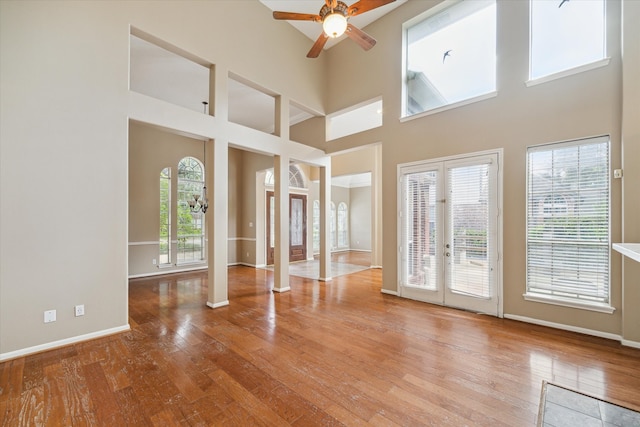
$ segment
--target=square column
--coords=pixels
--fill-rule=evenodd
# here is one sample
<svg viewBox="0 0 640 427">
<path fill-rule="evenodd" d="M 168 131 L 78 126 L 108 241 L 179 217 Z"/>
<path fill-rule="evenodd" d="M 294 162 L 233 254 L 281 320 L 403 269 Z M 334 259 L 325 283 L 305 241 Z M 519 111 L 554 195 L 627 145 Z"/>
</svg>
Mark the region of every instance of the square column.
<svg viewBox="0 0 640 427">
<path fill-rule="evenodd" d="M 289 160 L 288 156 L 280 156 L 276 155 L 274 158 L 274 181 L 275 213 L 274 217 L 275 227 L 274 268 L 274 286 L 273 291 L 278 292 L 285 292 L 290 290 L 289 281 Z"/>
<path fill-rule="evenodd" d="M 210 140 L 207 144 L 207 153 L 206 164 L 208 168 L 205 175 L 207 187 L 211 189 L 209 199 L 209 208 L 206 213 L 206 226 L 208 261 L 208 297 L 207 306 L 214 308 L 228 305 L 228 274 L 227 270 L 228 250 L 228 141 L 218 139 L 214 141 Z"/>
<path fill-rule="evenodd" d="M 214 308 L 229 305 L 228 296 L 228 274 L 227 270 L 228 248 L 228 154 L 229 147 L 228 141 L 224 138 L 217 138 L 215 141 L 211 140 L 207 142 L 206 159 L 207 170 L 205 172 L 206 185 L 209 190 L 209 209 L 205 215 L 207 243 L 208 275 L 208 297 L 207 306 Z M 210 103 L 209 114 L 225 121 L 228 119 L 228 70 L 221 66 L 213 65 L 210 69 L 210 96 Z"/>
<path fill-rule="evenodd" d="M 320 262 L 319 281 L 331 281 L 331 243 L 329 221 L 330 217 L 331 191 L 331 165 L 330 162 L 325 166 L 320 167 L 320 181 L 319 183 L 320 193 Z"/>
</svg>

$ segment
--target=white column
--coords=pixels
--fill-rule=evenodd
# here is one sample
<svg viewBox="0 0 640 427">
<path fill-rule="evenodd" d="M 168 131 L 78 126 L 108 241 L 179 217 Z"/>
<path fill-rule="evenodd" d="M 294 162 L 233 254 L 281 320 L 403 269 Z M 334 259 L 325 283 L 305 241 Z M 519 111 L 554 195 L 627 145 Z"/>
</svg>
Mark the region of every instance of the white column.
<svg viewBox="0 0 640 427">
<path fill-rule="evenodd" d="M 288 98 L 281 96 L 275 96 L 275 135 L 280 136 L 284 140 L 289 140 L 289 111 L 290 111 Z"/>
<path fill-rule="evenodd" d="M 227 270 L 228 250 L 228 152 L 229 148 L 228 141 L 223 138 L 217 138 L 215 141 L 211 140 L 207 142 L 205 176 L 209 200 L 209 208 L 206 214 L 207 255 L 208 261 L 208 297 L 207 306 L 214 308 L 228 305 L 228 274 Z M 225 68 L 213 65 L 210 69 L 210 97 L 209 114 L 224 120 L 228 119 L 228 72 Z"/>
<path fill-rule="evenodd" d="M 371 192 L 372 213 L 371 244 L 371 268 L 382 268 L 382 206 L 382 145 L 375 146 L 374 157 L 374 165 L 372 173 Z"/>
<path fill-rule="evenodd" d="M 206 225 L 208 240 L 207 244 L 208 256 L 208 297 L 207 306 L 214 308 L 228 305 L 228 274 L 227 270 L 228 248 L 228 141 L 218 139 L 208 142 L 207 149 L 207 165 L 214 165 L 209 167 L 206 175 L 209 198 L 209 208 L 206 214 Z"/>
<path fill-rule="evenodd" d="M 329 281 L 332 279 L 331 274 L 331 250 L 330 227 L 329 221 L 330 217 L 331 189 L 331 165 L 329 161 L 327 166 L 320 167 L 320 181 L 319 185 L 320 199 L 320 263 L 319 280 L 324 281 Z"/>
<path fill-rule="evenodd" d="M 274 158 L 274 178 L 275 214 L 274 220 L 275 224 L 274 270 L 274 286 L 273 291 L 278 292 L 285 292 L 290 290 L 289 281 L 289 160 L 288 156 L 276 156 Z"/>
</svg>

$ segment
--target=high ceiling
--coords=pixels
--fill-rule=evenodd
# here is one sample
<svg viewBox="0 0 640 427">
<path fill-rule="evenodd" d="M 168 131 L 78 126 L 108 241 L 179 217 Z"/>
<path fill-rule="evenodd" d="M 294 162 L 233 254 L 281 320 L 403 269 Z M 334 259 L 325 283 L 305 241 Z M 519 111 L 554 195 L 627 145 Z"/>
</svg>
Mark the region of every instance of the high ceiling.
<svg viewBox="0 0 640 427">
<path fill-rule="evenodd" d="M 260 2 L 273 11 L 281 11 L 313 14 L 317 14 L 324 4 L 324 0 L 260 0 Z M 349 22 L 361 29 L 375 21 L 407 1 L 408 0 L 397 0 L 389 4 L 350 18 Z M 321 24 L 315 22 L 305 21 L 284 21 L 293 26 L 313 41 L 317 39 L 322 30 Z M 346 38 L 344 35 L 336 39 L 331 39 L 325 44 L 325 49 L 328 49 Z M 353 0 L 342 0 L 349 6 L 357 2 Z"/>
<path fill-rule="evenodd" d="M 177 54 L 135 36 L 131 36 L 131 89 L 135 91 L 201 112 L 205 109 L 203 101 L 209 102 L 209 73 L 208 69 Z M 229 120 L 268 133 L 273 132 L 275 108 L 274 98 L 254 89 L 240 79 L 234 79 L 232 75 L 229 81 Z M 317 14 L 324 3 L 323 0 L 260 0 L 268 9 L 275 10 Z M 397 0 L 392 3 L 351 18 L 350 22 L 362 29 L 408 0 Z M 282 25 L 292 25 L 308 37 L 311 41 L 315 41 L 322 30 L 320 23 L 299 21 L 283 21 Z M 296 105 L 290 105 L 290 124 L 296 124 L 313 116 Z M 343 36 L 326 43 L 325 50 L 347 38 Z M 356 1 L 345 1 L 349 6 Z"/>
</svg>

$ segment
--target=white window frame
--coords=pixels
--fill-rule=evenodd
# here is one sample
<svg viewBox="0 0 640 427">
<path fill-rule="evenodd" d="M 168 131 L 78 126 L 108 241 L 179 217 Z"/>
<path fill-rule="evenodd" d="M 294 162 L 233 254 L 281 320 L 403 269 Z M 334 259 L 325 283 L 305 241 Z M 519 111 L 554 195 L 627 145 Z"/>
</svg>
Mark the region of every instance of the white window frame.
<svg viewBox="0 0 640 427">
<path fill-rule="evenodd" d="M 178 211 L 176 239 L 177 238 L 178 243 L 176 250 L 176 265 L 198 264 L 202 264 L 206 263 L 205 225 L 204 216 L 202 212 L 191 214 L 193 224 L 199 223 L 201 232 L 199 236 L 195 235 L 189 235 L 185 236 L 180 234 L 180 215 Z M 205 171 L 203 163 L 193 157 L 187 156 L 179 161 L 178 166 L 178 176 L 177 180 L 178 186 L 177 208 L 180 209 L 180 205 L 188 207 L 188 202 L 181 199 L 181 183 L 185 182 L 194 184 L 203 189 L 205 181 Z M 199 164 L 202 180 L 185 179 L 180 177 L 181 173 L 180 165 L 186 160 L 194 161 L 198 166 Z M 193 239 L 200 239 L 200 259 L 193 258 L 194 251 L 191 251 L 191 256 L 187 259 L 185 250 L 181 252 L 181 246 L 180 239 L 187 237 Z M 202 196 L 202 189 L 198 194 Z"/>
<path fill-rule="evenodd" d="M 413 27 L 430 18 L 457 4 L 464 0 L 446 0 L 402 24 L 402 75 L 401 92 L 402 96 L 400 122 L 404 122 L 420 118 L 452 109 L 493 98 L 497 96 L 497 80 L 498 76 L 497 63 L 497 53 L 498 21 L 499 15 L 496 10 L 496 52 L 495 89 L 486 93 L 481 93 L 475 96 L 413 114 L 409 115 L 407 106 L 408 98 L 408 92 L 407 85 L 409 74 L 407 69 L 408 59 L 408 30 Z M 496 2 L 496 8 L 498 7 L 497 0 Z"/>
<path fill-rule="evenodd" d="M 526 87 L 530 87 L 584 72 L 604 67 L 610 63 L 610 59 L 607 55 L 608 49 L 607 45 L 608 41 L 607 33 L 608 31 L 607 15 L 608 1 L 604 0 L 603 35 L 603 57 L 594 61 L 576 65 L 565 69 L 560 69 L 549 74 L 533 78 L 532 73 L 533 60 L 532 55 L 533 50 L 532 46 L 533 40 L 533 1 L 529 0 L 529 64 L 528 79 L 525 83 Z"/>
<path fill-rule="evenodd" d="M 611 258 L 608 249 L 611 243 L 611 181 L 610 176 L 611 152 L 611 143 L 609 135 L 576 140 L 559 142 L 550 144 L 528 147 L 527 152 L 526 223 L 526 251 L 527 255 L 526 268 L 526 291 L 523 296 L 525 300 L 601 312 L 611 314 L 616 310 L 611 304 Z M 606 171 L 608 196 L 607 203 L 607 241 L 599 245 L 607 248 L 606 254 L 607 284 L 606 282 L 608 296 L 605 301 L 589 300 L 579 296 L 577 292 L 575 297 L 563 295 L 554 295 L 552 289 L 548 292 L 534 291 L 530 288 L 530 238 L 533 222 L 532 214 L 534 207 L 532 203 L 530 191 L 531 183 L 530 154 L 537 152 L 556 150 L 569 147 L 598 144 L 604 142 L 608 143 L 608 153 Z M 561 244 L 561 239 L 552 237 L 541 237 L 541 241 L 552 243 Z M 579 245 L 580 241 L 574 240 L 572 244 Z M 542 212 L 544 216 L 548 214 Z"/>
<path fill-rule="evenodd" d="M 337 224 L 336 223 L 337 237 L 337 245 L 338 249 L 349 249 L 349 214 L 348 205 L 344 202 L 340 202 L 338 205 L 336 218 Z M 343 236 L 344 242 L 341 242 L 341 235 Z"/>
<path fill-rule="evenodd" d="M 320 204 L 319 200 L 313 200 L 312 225 L 312 245 L 313 253 L 316 254 L 320 252 Z"/>
<path fill-rule="evenodd" d="M 158 266 L 160 267 L 172 265 L 172 260 L 171 239 L 172 235 L 171 230 L 172 217 L 171 180 L 171 167 L 166 167 L 161 171 L 159 181 L 160 187 L 159 196 L 160 200 L 159 207 L 159 215 L 161 221 L 162 204 L 166 204 L 167 214 L 167 223 L 163 224 L 160 220 L 159 235 L 159 243 Z M 161 262 L 164 255 L 161 250 L 161 247 L 163 243 L 167 245 L 167 253 L 166 251 L 167 262 Z M 163 187 L 162 182 L 167 181 L 167 190 L 166 200 L 163 200 Z M 167 229 L 167 234 L 166 241 L 163 241 L 161 234 L 161 230 L 165 225 Z"/>
</svg>

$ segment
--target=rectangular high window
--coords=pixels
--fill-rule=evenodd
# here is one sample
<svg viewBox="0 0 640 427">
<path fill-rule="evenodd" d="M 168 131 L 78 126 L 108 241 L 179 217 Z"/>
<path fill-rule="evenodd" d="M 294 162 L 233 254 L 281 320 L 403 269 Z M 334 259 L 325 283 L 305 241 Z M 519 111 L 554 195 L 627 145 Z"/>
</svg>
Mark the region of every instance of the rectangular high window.
<svg viewBox="0 0 640 427">
<path fill-rule="evenodd" d="M 530 79 L 533 80 L 557 73 L 605 60 L 606 50 L 605 0 L 532 0 L 530 12 Z"/>
<path fill-rule="evenodd" d="M 410 116 L 471 100 L 496 91 L 496 0 L 474 0 L 457 2 L 443 10 L 415 18 L 404 25 L 404 78 L 404 102 L 403 117 Z"/>
<path fill-rule="evenodd" d="M 608 136 L 533 147 L 528 148 L 527 161 L 527 282 L 527 299 L 542 300 L 563 305 L 608 310 L 609 306 L 610 198 L 609 160 L 610 144 Z"/>
</svg>

